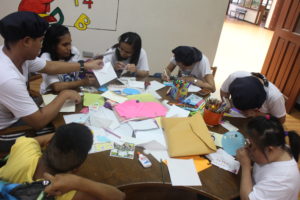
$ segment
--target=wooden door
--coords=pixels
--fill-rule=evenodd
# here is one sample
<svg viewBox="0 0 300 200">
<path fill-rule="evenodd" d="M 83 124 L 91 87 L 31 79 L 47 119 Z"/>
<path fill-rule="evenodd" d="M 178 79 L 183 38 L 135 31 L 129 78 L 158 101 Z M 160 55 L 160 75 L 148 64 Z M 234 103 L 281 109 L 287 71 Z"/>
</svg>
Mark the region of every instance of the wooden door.
<svg viewBox="0 0 300 200">
<path fill-rule="evenodd" d="M 286 0 L 281 11 L 275 31 L 262 69 L 262 74 L 265 74 L 269 81 L 273 82 L 281 91 L 285 95 L 286 99 L 286 106 L 287 112 L 290 112 L 295 104 L 296 99 L 299 94 L 300 82 L 300 57 L 299 53 L 300 49 L 300 0 Z"/>
</svg>

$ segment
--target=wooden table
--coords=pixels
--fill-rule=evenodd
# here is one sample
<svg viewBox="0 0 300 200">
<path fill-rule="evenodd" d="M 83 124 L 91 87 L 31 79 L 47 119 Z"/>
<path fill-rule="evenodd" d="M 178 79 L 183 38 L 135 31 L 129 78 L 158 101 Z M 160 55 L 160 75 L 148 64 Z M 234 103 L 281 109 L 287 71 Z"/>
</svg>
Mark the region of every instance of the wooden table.
<svg viewBox="0 0 300 200">
<path fill-rule="evenodd" d="M 219 200 L 236 199 L 239 195 L 239 176 L 214 166 L 200 172 L 199 175 L 203 186 L 197 187 L 172 187 L 168 170 L 165 164 L 161 164 L 150 155 L 148 156 L 152 163 L 152 167 L 146 169 L 141 166 L 137 159 L 137 154 L 134 159 L 117 158 L 109 156 L 109 151 L 90 154 L 85 162 L 78 170 L 77 174 L 90 179 L 104 183 L 116 186 L 126 193 L 128 199 L 179 199 L 215 199 Z M 232 124 L 240 128 L 240 132 L 245 132 L 246 119 L 227 118 Z M 227 132 L 228 131 L 219 125 L 215 127 L 209 127 L 210 130 L 221 133 Z M 56 127 L 64 124 L 64 123 L 61 113 L 54 123 Z M 159 91 L 160 95 L 166 98 L 165 93 L 167 89 L 164 88 Z M 138 147 L 135 152 L 143 150 Z"/>
</svg>

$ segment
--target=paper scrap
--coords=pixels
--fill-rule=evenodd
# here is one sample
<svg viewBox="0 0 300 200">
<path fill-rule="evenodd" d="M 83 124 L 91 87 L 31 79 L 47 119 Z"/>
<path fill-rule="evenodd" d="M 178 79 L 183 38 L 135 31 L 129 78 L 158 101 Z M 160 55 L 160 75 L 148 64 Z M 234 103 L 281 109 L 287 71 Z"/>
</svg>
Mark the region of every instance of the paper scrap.
<svg viewBox="0 0 300 200">
<path fill-rule="evenodd" d="M 158 102 L 158 100 L 151 94 L 147 93 L 143 93 L 143 94 L 132 95 L 128 95 L 127 98 L 130 100 L 137 100 L 141 102 Z"/>
<path fill-rule="evenodd" d="M 115 144 L 114 145 L 114 149 L 111 150 L 110 155 L 110 156 L 124 158 L 133 159 L 134 157 L 135 146 L 134 144 L 125 142 L 123 145 Z"/>
<path fill-rule="evenodd" d="M 186 156 L 184 157 L 176 157 L 176 159 L 193 159 L 195 167 L 196 167 L 197 172 L 203 171 L 204 170 L 212 166 L 213 165 L 211 165 L 209 160 L 203 157 L 199 156 Z"/>
<path fill-rule="evenodd" d="M 216 146 L 221 147 L 222 147 L 222 142 L 223 134 L 221 134 L 214 132 L 210 131 L 211 134 L 213 139 Z"/>
<path fill-rule="evenodd" d="M 228 121 L 223 121 L 221 122 L 221 126 L 222 126 L 229 131 L 238 131 L 239 129 L 233 125 Z"/>
<path fill-rule="evenodd" d="M 110 62 L 106 62 L 108 63 L 105 63 L 102 69 L 94 70 L 93 69 L 93 73 L 95 74 L 97 80 L 101 86 L 116 78 L 117 78 L 117 76 L 113 67 Z"/>
<path fill-rule="evenodd" d="M 75 102 L 73 101 L 68 100 L 66 101 L 65 102 L 60 110 L 60 112 L 75 112 L 76 108 L 75 106 Z M 44 105 L 46 106 L 52 102 L 57 96 L 58 95 L 48 94 L 46 95 L 42 95 L 43 101 L 44 101 Z"/>
<path fill-rule="evenodd" d="M 100 95 L 106 98 L 114 101 L 120 103 L 122 103 L 128 100 L 126 97 L 119 95 L 111 91 L 107 91 L 102 94 Z"/>
<path fill-rule="evenodd" d="M 145 120 L 133 121 L 129 121 L 128 123 L 132 128 L 132 129 L 136 131 L 137 130 L 144 130 L 157 129 L 158 127 L 156 123 L 153 119 L 147 119 Z"/>
<path fill-rule="evenodd" d="M 174 117 L 188 117 L 190 113 L 190 111 L 188 111 L 175 105 L 172 105 L 168 111 L 166 115 L 167 118 Z"/>
<path fill-rule="evenodd" d="M 104 99 L 100 94 L 88 93 L 84 93 L 83 106 L 89 106 L 98 104 L 96 105 L 100 106 L 104 105 Z"/>
</svg>

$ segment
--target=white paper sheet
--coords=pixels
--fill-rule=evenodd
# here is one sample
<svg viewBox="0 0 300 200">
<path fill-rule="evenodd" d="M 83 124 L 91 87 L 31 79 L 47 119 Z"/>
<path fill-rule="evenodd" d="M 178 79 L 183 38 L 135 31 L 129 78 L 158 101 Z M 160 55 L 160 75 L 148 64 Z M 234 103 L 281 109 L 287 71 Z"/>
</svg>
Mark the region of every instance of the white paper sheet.
<svg viewBox="0 0 300 200">
<path fill-rule="evenodd" d="M 101 86 L 116 78 L 117 78 L 117 76 L 113 67 L 110 62 L 106 62 L 108 63 L 105 63 L 102 69 L 94 70 L 93 71 L 98 81 Z"/>
<path fill-rule="evenodd" d="M 126 101 L 127 100 L 128 100 L 127 98 L 120 95 L 114 94 L 116 93 L 109 91 L 107 91 L 102 94 L 100 95 L 108 99 L 115 101 L 119 103 L 122 103 Z"/>
<path fill-rule="evenodd" d="M 136 77 L 121 77 L 117 79 L 119 80 L 117 81 L 119 81 L 123 84 L 127 86 L 129 81 L 136 81 Z"/>
<path fill-rule="evenodd" d="M 167 118 L 172 117 L 188 117 L 190 112 L 175 105 L 172 105 L 168 111 L 166 115 Z"/>
<path fill-rule="evenodd" d="M 240 163 L 234 159 L 234 157 L 229 154 L 222 149 L 220 148 L 214 153 L 212 153 L 205 156 L 210 160 L 212 164 L 219 167 L 223 169 L 231 172 L 237 174 L 239 170 L 240 166 Z"/>
<path fill-rule="evenodd" d="M 158 126 L 154 119 L 147 119 L 145 120 L 133 121 L 129 121 L 128 123 L 132 128 L 132 129 L 136 131 L 137 130 L 144 130 L 157 129 L 158 127 Z"/>
<path fill-rule="evenodd" d="M 122 137 L 132 137 L 133 131 L 133 130 L 129 124 L 127 123 L 121 123 L 121 125 L 112 131 L 114 131 L 114 132 Z"/>
<path fill-rule="evenodd" d="M 145 154 L 151 153 L 150 154 L 159 162 L 163 161 L 161 160 L 166 160 L 170 158 L 168 154 L 167 150 L 144 150 Z"/>
<path fill-rule="evenodd" d="M 126 85 L 130 88 L 135 88 L 144 89 L 145 86 L 144 81 L 130 81 L 132 80 L 128 81 L 128 85 Z"/>
<path fill-rule="evenodd" d="M 197 92 L 201 90 L 201 88 L 192 84 L 188 87 L 188 92 Z"/>
<path fill-rule="evenodd" d="M 165 87 L 165 85 L 157 81 L 153 80 L 154 81 L 151 81 L 149 86 L 148 87 L 146 91 L 150 91 L 148 92 L 152 91 L 156 91 L 164 87 Z"/>
<path fill-rule="evenodd" d="M 166 150 L 166 146 L 167 147 L 165 139 L 164 134 L 161 128 L 159 128 L 155 129 L 146 131 L 135 131 L 135 136 L 137 140 L 136 145 L 141 146 L 148 150 Z"/>
<path fill-rule="evenodd" d="M 90 113 L 90 123 L 92 126 L 99 127 L 104 127 L 112 130 L 117 128 L 120 124 L 115 114 L 112 110 L 108 109 L 103 106 L 102 106 L 95 112 Z"/>
<path fill-rule="evenodd" d="M 60 112 L 75 112 L 76 108 L 75 106 L 75 102 L 73 101 L 68 100 L 66 101 L 65 102 L 60 110 Z M 46 106 L 52 102 L 56 97 L 58 95 L 48 94 L 46 95 L 42 95 L 43 101 L 44 101 L 44 105 Z"/>
<path fill-rule="evenodd" d="M 195 167 L 193 159 L 168 159 L 168 167 L 171 180 L 173 186 L 200 186 L 202 185 L 198 174 Z"/>
<path fill-rule="evenodd" d="M 74 123 L 78 123 L 85 124 L 89 118 L 89 115 L 88 114 L 84 114 L 80 113 L 78 114 L 74 114 L 66 115 L 62 116 L 64 117 L 65 124 L 68 124 L 74 122 Z"/>
<path fill-rule="evenodd" d="M 222 126 L 229 131 L 238 131 L 239 129 L 233 125 L 228 121 L 223 121 L 222 123 L 221 121 L 221 126 Z"/>
</svg>

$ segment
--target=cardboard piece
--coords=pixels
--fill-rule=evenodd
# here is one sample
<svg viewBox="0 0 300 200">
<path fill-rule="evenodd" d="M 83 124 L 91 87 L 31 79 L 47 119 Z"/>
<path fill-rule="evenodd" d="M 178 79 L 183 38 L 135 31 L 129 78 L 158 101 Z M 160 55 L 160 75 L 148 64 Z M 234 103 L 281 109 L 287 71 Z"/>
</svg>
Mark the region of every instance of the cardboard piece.
<svg viewBox="0 0 300 200">
<path fill-rule="evenodd" d="M 164 129 L 165 133 L 166 140 L 170 157 L 184 156 L 197 155 L 202 155 L 211 153 L 216 151 L 216 147 L 212 138 L 200 113 L 198 111 L 194 116 L 185 118 L 162 118 L 162 125 Z"/>
</svg>

